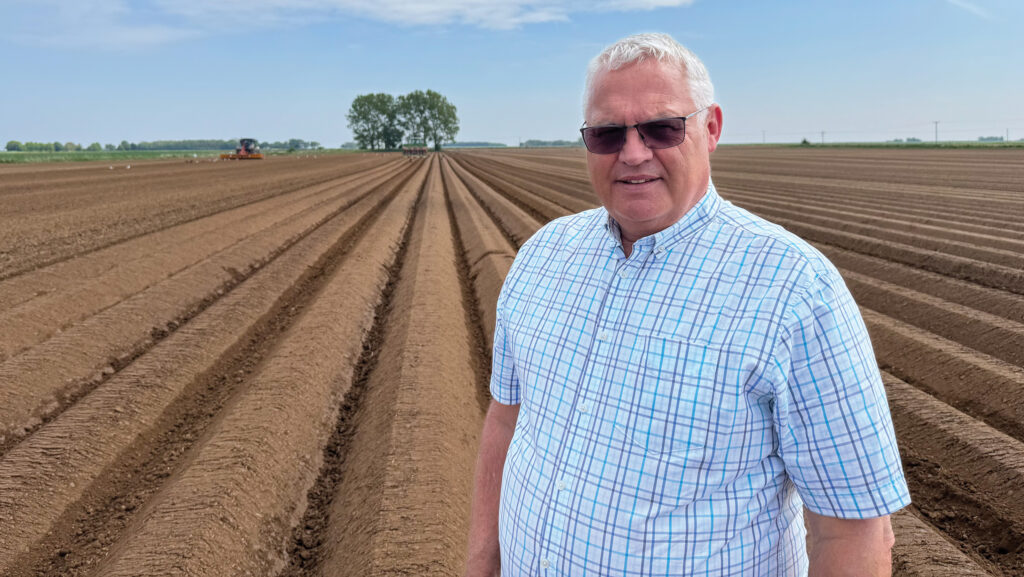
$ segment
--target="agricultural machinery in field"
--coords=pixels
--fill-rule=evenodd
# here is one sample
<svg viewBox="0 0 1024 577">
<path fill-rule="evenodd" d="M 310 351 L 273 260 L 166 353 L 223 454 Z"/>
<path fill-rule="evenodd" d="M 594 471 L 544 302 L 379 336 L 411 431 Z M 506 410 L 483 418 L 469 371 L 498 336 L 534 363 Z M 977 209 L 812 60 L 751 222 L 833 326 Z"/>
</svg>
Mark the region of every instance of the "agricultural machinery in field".
<svg viewBox="0 0 1024 577">
<path fill-rule="evenodd" d="M 239 144 L 234 153 L 224 153 L 220 155 L 220 159 L 263 159 L 264 157 L 255 139 L 249 138 L 243 138 L 239 140 Z"/>
<path fill-rule="evenodd" d="M 426 156 L 428 150 L 425 139 L 418 133 L 413 133 L 407 141 L 401 147 L 403 156 Z"/>
</svg>

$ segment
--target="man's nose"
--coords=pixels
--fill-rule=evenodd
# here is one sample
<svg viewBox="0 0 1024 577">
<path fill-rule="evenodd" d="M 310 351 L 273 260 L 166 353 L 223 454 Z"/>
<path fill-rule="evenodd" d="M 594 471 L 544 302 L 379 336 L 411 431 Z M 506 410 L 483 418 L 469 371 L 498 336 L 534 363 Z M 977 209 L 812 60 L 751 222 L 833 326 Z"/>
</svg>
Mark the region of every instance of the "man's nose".
<svg viewBox="0 0 1024 577">
<path fill-rule="evenodd" d="M 626 135 L 626 140 L 622 149 L 619 154 L 621 161 L 628 165 L 633 166 L 638 165 L 652 158 L 653 154 L 650 148 L 646 146 L 639 132 L 635 127 L 627 128 Z"/>
</svg>

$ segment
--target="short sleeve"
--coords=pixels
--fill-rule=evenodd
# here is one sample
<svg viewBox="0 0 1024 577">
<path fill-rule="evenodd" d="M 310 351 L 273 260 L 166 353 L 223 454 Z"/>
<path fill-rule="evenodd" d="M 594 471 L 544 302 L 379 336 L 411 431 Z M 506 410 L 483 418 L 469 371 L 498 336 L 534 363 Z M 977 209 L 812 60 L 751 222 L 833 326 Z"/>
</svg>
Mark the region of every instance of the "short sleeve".
<svg viewBox="0 0 1024 577">
<path fill-rule="evenodd" d="M 496 319 L 493 343 L 491 379 L 490 384 L 490 392 L 493 399 L 502 404 L 512 405 L 521 403 L 519 384 L 515 370 L 514 359 L 500 309 Z"/>
<path fill-rule="evenodd" d="M 909 504 L 910 499 L 900 460 L 888 404 L 867 331 L 857 306 L 838 273 L 832 269 L 831 274 L 817 275 L 787 314 L 776 360 L 784 380 L 776 391 L 775 416 L 780 442 L 779 451 L 788 473 L 807 507 L 818 514 L 839 518 L 870 518 L 890 514 Z"/>
</svg>

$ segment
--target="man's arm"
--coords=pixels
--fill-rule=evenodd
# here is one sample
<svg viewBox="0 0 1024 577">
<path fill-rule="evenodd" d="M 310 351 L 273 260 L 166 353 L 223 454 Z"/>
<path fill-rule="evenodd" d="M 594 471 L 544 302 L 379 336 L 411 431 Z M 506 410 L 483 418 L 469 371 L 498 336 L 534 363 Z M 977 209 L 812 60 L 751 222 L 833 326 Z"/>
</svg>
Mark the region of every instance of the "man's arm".
<svg viewBox="0 0 1024 577">
<path fill-rule="evenodd" d="M 498 519 L 500 490 L 503 467 L 519 413 L 520 405 L 505 405 L 492 400 L 483 425 L 476 467 L 474 492 L 472 502 L 466 577 L 487 577 L 500 575 L 500 555 L 498 539 Z"/>
<path fill-rule="evenodd" d="M 805 517 L 808 533 L 809 577 L 891 577 L 891 549 L 895 540 L 889 516 L 864 519 L 842 519 L 818 515 L 805 508 Z"/>
</svg>

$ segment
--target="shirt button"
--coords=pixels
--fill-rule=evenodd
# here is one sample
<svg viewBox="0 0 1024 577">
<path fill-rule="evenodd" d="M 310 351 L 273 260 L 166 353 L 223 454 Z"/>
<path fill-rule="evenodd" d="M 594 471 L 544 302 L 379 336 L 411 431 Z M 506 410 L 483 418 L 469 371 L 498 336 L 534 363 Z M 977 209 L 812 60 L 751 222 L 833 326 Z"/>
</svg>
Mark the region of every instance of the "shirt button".
<svg viewBox="0 0 1024 577">
<path fill-rule="evenodd" d="M 565 490 L 566 488 L 566 483 L 562 481 L 559 481 L 556 486 L 559 491 Z"/>
<path fill-rule="evenodd" d="M 550 567 L 550 563 L 549 560 L 545 559 L 542 559 L 540 565 L 541 563 L 541 567 L 546 569 L 546 568 Z"/>
<path fill-rule="evenodd" d="M 629 271 L 624 269 L 618 272 L 619 277 L 622 278 L 628 278 L 629 276 Z"/>
<path fill-rule="evenodd" d="M 588 411 L 588 405 L 584 403 L 579 406 L 579 411 L 585 413 Z"/>
<path fill-rule="evenodd" d="M 598 340 L 602 341 L 606 341 L 609 339 L 609 335 L 608 331 L 603 330 L 598 333 L 597 338 Z"/>
</svg>

